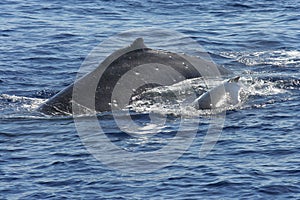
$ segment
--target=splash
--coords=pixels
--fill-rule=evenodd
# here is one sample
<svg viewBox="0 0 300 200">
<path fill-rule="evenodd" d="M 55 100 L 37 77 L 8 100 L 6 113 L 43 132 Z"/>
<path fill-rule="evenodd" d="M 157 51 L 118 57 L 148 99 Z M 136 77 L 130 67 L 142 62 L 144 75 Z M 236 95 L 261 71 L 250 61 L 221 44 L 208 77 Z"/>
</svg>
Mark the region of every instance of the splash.
<svg viewBox="0 0 300 200">
<path fill-rule="evenodd" d="M 132 110 L 143 113 L 158 113 L 164 115 L 170 114 L 176 116 L 194 117 L 195 116 L 204 116 L 216 114 L 229 110 L 236 109 L 242 105 L 248 97 L 248 91 L 244 89 L 245 87 L 241 82 L 241 90 L 237 92 L 238 97 L 234 97 L 235 103 L 228 103 L 232 101 L 232 97 L 225 94 L 225 96 L 220 98 L 215 109 L 204 109 L 200 110 L 195 108 L 193 104 L 196 99 L 206 92 L 218 85 L 220 82 L 216 80 L 215 84 L 208 85 L 204 85 L 204 82 L 202 78 L 197 78 L 192 80 L 186 80 L 170 86 L 165 86 L 147 90 L 141 94 L 134 97 L 130 107 Z M 210 84 L 214 81 L 210 80 Z"/>
<path fill-rule="evenodd" d="M 0 100 L 1 100 L 3 104 L 3 102 L 7 102 L 5 103 L 12 106 L 16 106 L 20 109 L 24 109 L 29 111 L 32 110 L 36 109 L 38 106 L 44 102 L 45 102 L 45 99 L 35 98 L 26 97 L 13 95 L 3 94 L 0 95 Z"/>
<path fill-rule="evenodd" d="M 287 92 L 287 90 L 279 88 L 276 83 L 269 80 L 263 80 L 258 78 L 252 77 L 242 77 L 241 80 L 245 86 L 244 89 L 246 90 L 246 94 L 252 96 L 270 96 L 285 93 Z"/>
<path fill-rule="evenodd" d="M 169 115 L 190 117 L 199 116 L 210 116 L 230 110 L 237 110 L 251 107 L 252 102 L 249 99 L 257 98 L 261 100 L 263 104 L 265 98 L 287 93 L 288 91 L 279 87 L 277 82 L 269 80 L 264 80 L 257 77 L 248 76 L 246 77 L 241 77 L 239 83 L 239 90 L 237 94 L 238 96 L 231 99 L 232 97 L 225 94 L 219 101 L 215 109 L 206 109 L 198 110 L 191 104 L 195 99 L 195 94 L 198 97 L 215 86 L 204 87 L 200 79 L 189 80 L 188 85 L 186 81 L 178 83 L 176 85 L 160 87 L 147 90 L 135 99 L 129 107 L 131 109 L 137 112 L 144 113 L 155 113 L 163 115 Z M 196 93 L 195 88 L 197 88 Z"/>
<path fill-rule="evenodd" d="M 0 107 L 1 113 L 0 118 L 32 118 L 41 117 L 35 114 L 34 110 L 41 104 L 45 102 L 45 99 L 35 98 L 20 96 L 5 94 L 1 94 L 0 97 Z"/>
</svg>

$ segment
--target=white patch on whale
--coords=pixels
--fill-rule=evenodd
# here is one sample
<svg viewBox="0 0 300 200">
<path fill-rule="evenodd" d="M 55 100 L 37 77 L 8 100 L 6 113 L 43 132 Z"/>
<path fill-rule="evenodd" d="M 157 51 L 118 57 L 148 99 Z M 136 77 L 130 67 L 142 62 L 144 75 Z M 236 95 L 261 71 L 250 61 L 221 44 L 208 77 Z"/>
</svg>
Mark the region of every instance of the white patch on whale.
<svg viewBox="0 0 300 200">
<path fill-rule="evenodd" d="M 231 79 L 230 79 L 217 86 L 206 92 L 196 99 L 192 104 L 194 108 L 199 109 L 207 109 L 226 108 L 232 106 L 238 105 L 241 101 L 241 96 L 240 94 L 244 87 L 242 83 L 239 80 L 240 77 L 236 77 Z"/>
</svg>

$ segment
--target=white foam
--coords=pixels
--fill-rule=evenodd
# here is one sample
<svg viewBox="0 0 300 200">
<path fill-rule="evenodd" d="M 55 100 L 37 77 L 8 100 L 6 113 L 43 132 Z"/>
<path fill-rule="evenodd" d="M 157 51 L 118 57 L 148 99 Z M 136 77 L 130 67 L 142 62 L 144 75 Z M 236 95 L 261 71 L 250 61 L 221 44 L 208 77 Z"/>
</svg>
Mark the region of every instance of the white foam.
<svg viewBox="0 0 300 200">
<path fill-rule="evenodd" d="M 245 86 L 245 90 L 247 91 L 249 95 L 256 96 L 256 95 L 261 96 L 267 96 L 280 94 L 288 92 L 286 90 L 279 88 L 276 85 L 276 83 L 266 80 L 261 80 L 256 78 L 250 77 L 242 77 L 241 80 Z"/>
<path fill-rule="evenodd" d="M 36 98 L 32 98 L 28 97 L 20 96 L 5 94 L 1 94 L 0 97 L 0 99 L 5 101 L 9 101 L 8 107 L 9 106 L 14 107 L 17 109 L 33 110 L 37 108 L 40 105 L 46 101 L 45 99 Z"/>
<path fill-rule="evenodd" d="M 248 66 L 252 66 L 264 64 L 267 65 L 271 65 L 284 66 L 291 65 L 295 66 L 300 65 L 300 51 L 294 50 L 277 50 L 273 51 L 268 51 L 248 52 L 221 52 L 221 55 L 228 58 L 232 58 Z"/>
</svg>

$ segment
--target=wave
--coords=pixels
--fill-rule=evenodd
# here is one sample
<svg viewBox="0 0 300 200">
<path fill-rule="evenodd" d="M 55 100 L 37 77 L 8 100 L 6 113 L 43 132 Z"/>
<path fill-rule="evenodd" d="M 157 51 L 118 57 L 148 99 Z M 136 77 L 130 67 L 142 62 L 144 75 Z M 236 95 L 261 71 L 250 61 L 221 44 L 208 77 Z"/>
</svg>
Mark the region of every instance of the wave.
<svg viewBox="0 0 300 200">
<path fill-rule="evenodd" d="M 232 58 L 239 62 L 244 64 L 248 66 L 267 65 L 270 65 L 284 67 L 299 67 L 300 65 L 300 51 L 296 50 L 276 50 L 274 51 L 269 51 L 247 52 L 221 52 L 221 56 L 228 58 Z"/>
</svg>

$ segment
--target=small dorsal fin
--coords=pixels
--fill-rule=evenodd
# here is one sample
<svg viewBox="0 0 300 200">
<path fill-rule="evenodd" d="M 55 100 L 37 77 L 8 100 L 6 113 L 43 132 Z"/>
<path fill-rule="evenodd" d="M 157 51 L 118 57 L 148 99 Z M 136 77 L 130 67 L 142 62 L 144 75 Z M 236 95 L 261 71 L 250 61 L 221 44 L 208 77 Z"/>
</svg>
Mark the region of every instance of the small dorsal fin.
<svg viewBox="0 0 300 200">
<path fill-rule="evenodd" d="M 144 45 L 144 41 L 143 38 L 139 38 L 135 39 L 131 45 L 131 47 L 136 48 L 134 49 L 138 49 L 147 48 L 145 44 Z"/>
<path fill-rule="evenodd" d="M 238 82 L 240 78 L 240 76 L 239 76 L 232 78 L 227 81 L 230 83 Z"/>
</svg>

